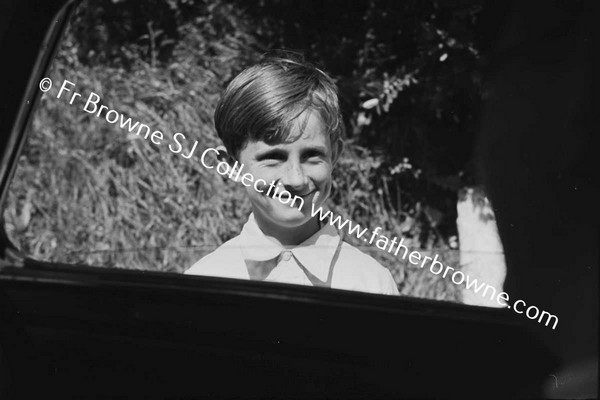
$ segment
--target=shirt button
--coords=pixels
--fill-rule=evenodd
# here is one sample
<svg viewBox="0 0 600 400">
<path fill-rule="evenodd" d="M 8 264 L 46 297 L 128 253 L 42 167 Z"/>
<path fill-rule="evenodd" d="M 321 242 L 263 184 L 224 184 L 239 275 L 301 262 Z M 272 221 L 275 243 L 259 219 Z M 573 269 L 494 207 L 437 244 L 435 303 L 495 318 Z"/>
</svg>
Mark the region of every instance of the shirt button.
<svg viewBox="0 0 600 400">
<path fill-rule="evenodd" d="M 293 254 L 289 251 L 284 251 L 282 255 L 282 259 L 285 261 L 289 261 L 291 259 L 292 255 Z"/>
</svg>

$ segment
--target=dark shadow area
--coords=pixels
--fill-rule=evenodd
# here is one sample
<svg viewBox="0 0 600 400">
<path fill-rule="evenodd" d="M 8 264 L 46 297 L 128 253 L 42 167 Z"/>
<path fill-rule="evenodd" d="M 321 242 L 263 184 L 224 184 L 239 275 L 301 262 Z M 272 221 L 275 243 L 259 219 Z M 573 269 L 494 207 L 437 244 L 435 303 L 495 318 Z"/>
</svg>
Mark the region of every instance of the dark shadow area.
<svg viewBox="0 0 600 400">
<path fill-rule="evenodd" d="M 513 2 L 503 10 L 505 17 L 499 25 L 498 9 L 490 8 L 482 21 L 490 45 L 484 111 L 479 141 L 479 159 L 485 182 L 495 209 L 500 233 L 506 253 L 507 275 L 504 289 L 514 297 L 518 297 L 558 316 L 559 324 L 554 331 L 540 325 L 533 325 L 536 335 L 560 357 L 562 365 L 546 394 L 561 397 L 595 397 L 597 393 L 598 311 L 598 253 L 599 213 L 597 140 L 594 136 L 592 101 L 592 35 L 595 23 L 591 1 L 563 2 L 559 1 Z"/>
</svg>

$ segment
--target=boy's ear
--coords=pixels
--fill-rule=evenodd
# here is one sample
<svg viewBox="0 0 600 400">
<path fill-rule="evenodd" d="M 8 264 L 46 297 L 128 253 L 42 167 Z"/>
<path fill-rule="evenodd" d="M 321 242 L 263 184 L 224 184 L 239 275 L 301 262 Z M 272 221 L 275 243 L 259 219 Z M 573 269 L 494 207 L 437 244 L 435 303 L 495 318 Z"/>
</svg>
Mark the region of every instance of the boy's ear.
<svg viewBox="0 0 600 400">
<path fill-rule="evenodd" d="M 332 144 L 332 158 L 333 164 L 334 166 L 337 162 L 340 156 L 343 151 L 344 146 L 344 142 L 342 138 L 338 138 L 335 143 Z"/>
<path fill-rule="evenodd" d="M 220 145 L 215 148 L 218 151 L 217 160 L 221 162 L 223 161 L 227 163 L 232 166 L 235 162 L 235 158 L 229 153 L 228 153 L 226 148 L 222 145 Z"/>
</svg>

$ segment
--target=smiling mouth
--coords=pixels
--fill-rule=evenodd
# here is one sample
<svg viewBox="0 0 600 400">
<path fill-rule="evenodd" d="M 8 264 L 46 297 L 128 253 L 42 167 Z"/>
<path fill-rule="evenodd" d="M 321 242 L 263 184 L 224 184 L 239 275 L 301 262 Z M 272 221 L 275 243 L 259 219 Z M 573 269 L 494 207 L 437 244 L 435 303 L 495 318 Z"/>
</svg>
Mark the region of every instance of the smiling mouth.
<svg viewBox="0 0 600 400">
<path fill-rule="evenodd" d="M 308 193 L 304 194 L 297 194 L 293 195 L 293 196 L 306 197 L 316 192 L 316 189 Z"/>
<path fill-rule="evenodd" d="M 318 191 L 317 189 L 314 190 L 305 194 L 291 193 L 287 192 L 290 193 L 290 199 L 292 199 L 295 197 L 300 197 L 304 199 L 309 196 Z M 269 197 L 276 200 L 283 199 L 285 200 L 287 196 L 281 196 L 280 198 L 279 194 L 271 193 L 268 197 Z"/>
<path fill-rule="evenodd" d="M 311 192 L 304 194 L 299 194 L 287 192 L 291 194 L 289 194 L 290 199 L 292 199 L 295 197 L 300 197 L 304 198 L 310 195 L 316 191 L 311 191 Z M 273 194 L 269 197 L 275 198 L 279 197 L 285 199 L 286 198 L 289 196 L 282 196 L 280 197 L 280 193 L 279 193 L 276 195 Z"/>
</svg>

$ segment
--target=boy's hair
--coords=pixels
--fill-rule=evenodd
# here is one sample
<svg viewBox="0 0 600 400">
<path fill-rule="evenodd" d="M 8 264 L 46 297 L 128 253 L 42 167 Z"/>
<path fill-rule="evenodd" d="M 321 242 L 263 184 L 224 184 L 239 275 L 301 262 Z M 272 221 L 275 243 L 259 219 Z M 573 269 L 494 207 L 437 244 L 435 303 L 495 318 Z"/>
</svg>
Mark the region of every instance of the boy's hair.
<svg viewBox="0 0 600 400">
<path fill-rule="evenodd" d="M 333 79 L 315 66 L 299 58 L 287 56 L 271 57 L 260 63 L 244 70 L 230 82 L 218 103 L 214 116 L 216 131 L 230 154 L 237 158 L 248 140 L 261 140 L 271 144 L 287 140 L 293 123 L 305 110 L 317 111 L 324 124 L 332 143 L 343 135 L 344 127 L 340 110 L 336 85 Z"/>
</svg>

